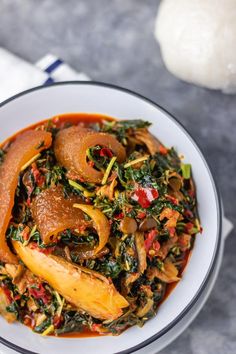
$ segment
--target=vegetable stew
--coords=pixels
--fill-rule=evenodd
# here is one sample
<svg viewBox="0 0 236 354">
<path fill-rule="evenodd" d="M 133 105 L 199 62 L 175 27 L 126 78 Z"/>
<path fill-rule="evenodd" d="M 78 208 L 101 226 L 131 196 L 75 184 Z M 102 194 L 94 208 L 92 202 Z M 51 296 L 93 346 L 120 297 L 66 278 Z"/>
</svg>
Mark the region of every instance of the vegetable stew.
<svg viewBox="0 0 236 354">
<path fill-rule="evenodd" d="M 159 306 L 176 284 L 180 281 L 197 233 L 202 232 L 197 212 L 195 188 L 190 164 L 185 164 L 173 147 L 167 147 L 149 132 L 150 123 L 143 120 L 118 120 L 90 114 L 69 114 L 57 116 L 26 129 L 4 143 L 0 151 L 0 313 L 9 322 L 19 321 L 42 335 L 101 334 L 118 335 L 128 328 L 135 325 L 142 326 L 157 313 Z"/>
</svg>

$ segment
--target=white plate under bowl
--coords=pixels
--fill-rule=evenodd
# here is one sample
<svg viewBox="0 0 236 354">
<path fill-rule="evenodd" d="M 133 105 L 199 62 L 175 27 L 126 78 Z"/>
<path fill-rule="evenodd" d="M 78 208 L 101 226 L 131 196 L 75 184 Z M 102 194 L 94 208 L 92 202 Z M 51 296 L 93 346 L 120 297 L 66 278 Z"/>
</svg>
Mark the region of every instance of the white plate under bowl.
<svg viewBox="0 0 236 354">
<path fill-rule="evenodd" d="M 0 317 L 0 342 L 22 353 L 59 354 L 71 353 L 96 354 L 130 353 L 143 347 L 170 331 L 192 308 L 205 288 L 213 271 L 219 253 L 221 233 L 221 212 L 219 196 L 210 169 L 197 145 L 183 127 L 167 112 L 154 103 L 130 91 L 109 85 L 90 82 L 67 82 L 45 87 L 40 87 L 22 93 L 3 103 L 0 110 L 0 142 L 17 131 L 31 124 L 58 114 L 73 112 L 79 112 L 100 113 L 123 119 L 134 119 L 141 118 L 153 123 L 151 130 L 165 145 L 175 147 L 177 151 L 185 156 L 185 161 L 191 163 L 197 189 L 198 207 L 200 217 L 203 228 L 203 233 L 197 236 L 193 252 L 182 279 L 167 299 L 161 306 L 156 317 L 146 323 L 143 328 L 133 327 L 117 337 L 102 337 L 70 339 L 48 337 L 43 338 L 35 334 L 23 325 L 17 324 L 9 325 Z"/>
</svg>

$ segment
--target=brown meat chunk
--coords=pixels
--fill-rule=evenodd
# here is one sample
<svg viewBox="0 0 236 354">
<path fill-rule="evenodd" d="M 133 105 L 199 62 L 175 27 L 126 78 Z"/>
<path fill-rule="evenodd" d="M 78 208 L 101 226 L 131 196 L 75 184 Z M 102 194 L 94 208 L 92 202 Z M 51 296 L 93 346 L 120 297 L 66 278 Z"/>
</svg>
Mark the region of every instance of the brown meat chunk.
<svg viewBox="0 0 236 354">
<path fill-rule="evenodd" d="M 63 193 L 63 188 L 60 186 L 56 186 L 48 189 L 40 193 L 33 201 L 31 207 L 32 214 L 42 238 L 45 244 L 52 242 L 57 237 L 58 233 L 70 228 L 77 229 L 84 227 L 88 224 L 85 220 L 84 215 L 82 211 L 73 207 L 74 204 L 80 202 L 80 198 L 76 196 L 71 196 L 66 199 Z"/>
</svg>

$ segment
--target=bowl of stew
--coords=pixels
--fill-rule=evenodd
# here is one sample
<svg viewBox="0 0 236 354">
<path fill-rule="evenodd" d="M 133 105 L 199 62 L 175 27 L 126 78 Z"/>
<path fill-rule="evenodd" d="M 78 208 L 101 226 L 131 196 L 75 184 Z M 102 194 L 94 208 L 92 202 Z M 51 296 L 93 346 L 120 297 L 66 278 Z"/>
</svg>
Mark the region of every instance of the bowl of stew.
<svg viewBox="0 0 236 354">
<path fill-rule="evenodd" d="M 45 87 L 39 87 L 20 94 L 3 103 L 0 110 L 1 133 L 0 168 L 0 206 L 1 210 L 0 233 L 0 316 L 1 329 L 0 342 L 22 353 L 75 353 L 79 351 L 90 353 L 129 353 L 140 350 L 152 342 L 158 341 L 188 316 L 207 287 L 214 272 L 221 247 L 221 208 L 217 189 L 209 167 L 198 146 L 178 121 L 162 108 L 142 96 L 121 88 L 99 83 L 67 82 Z"/>
</svg>

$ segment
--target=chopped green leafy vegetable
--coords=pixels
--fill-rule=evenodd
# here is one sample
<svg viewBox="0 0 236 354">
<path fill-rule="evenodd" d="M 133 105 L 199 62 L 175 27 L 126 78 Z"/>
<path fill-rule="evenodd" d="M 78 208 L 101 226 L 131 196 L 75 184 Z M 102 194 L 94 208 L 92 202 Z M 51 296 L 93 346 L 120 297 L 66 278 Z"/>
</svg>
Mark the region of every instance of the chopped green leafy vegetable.
<svg viewBox="0 0 236 354">
<path fill-rule="evenodd" d="M 191 165 L 189 164 L 183 164 L 182 162 L 181 166 L 182 174 L 184 179 L 190 179 L 191 175 Z"/>
<path fill-rule="evenodd" d="M 50 257 L 73 265 L 74 269 L 88 275 L 92 285 L 95 277 L 103 286 L 108 285 L 113 289 L 109 294 L 109 304 L 111 304 L 113 291 L 126 301 L 126 307 L 119 308 L 118 315 L 102 318 L 79 305 L 44 279 L 35 275 L 26 266 L 21 259 L 19 265 L 12 267 L 0 261 L 0 289 L 3 293 L 6 301 L 6 312 L 42 335 L 61 335 L 67 333 L 87 331 L 117 335 L 129 327 L 136 325 L 142 327 L 148 320 L 156 315 L 159 306 L 169 291 L 169 284 L 174 284 L 180 279 L 190 251 L 193 247 L 196 234 L 202 231 L 197 212 L 196 192 L 191 172 L 191 164 L 183 164 L 175 148 L 167 148 L 148 132 L 149 123 L 140 119 L 116 121 L 104 120 L 89 123 L 86 119 L 81 125 L 81 116 L 77 122 L 56 117 L 36 127 L 52 133 L 53 144 L 28 162 L 20 172 L 11 219 L 6 232 L 7 243 L 12 250 L 15 241 L 20 245 Z M 76 140 L 76 155 L 71 157 L 67 150 L 63 152 L 68 160 L 72 159 L 74 165 L 70 167 L 59 159 L 56 150 L 56 141 L 61 132 L 68 132 L 69 127 L 80 129 L 79 139 L 83 139 L 83 134 L 96 132 L 100 138 L 99 142 L 84 147 L 84 162 L 101 177 L 96 183 L 83 173 L 77 158 L 82 151 L 77 149 L 79 140 Z M 119 147 L 117 154 L 104 138 L 110 133 Z M 42 224 L 52 231 L 48 242 L 44 239 Z M 41 198 L 45 193 L 49 195 L 48 199 L 42 199 L 35 216 L 35 201 Z M 4 161 L 6 152 L 0 149 L 0 168 Z M 85 206 L 92 209 L 92 214 L 81 212 Z M 34 148 L 39 149 L 45 145 L 43 141 Z M 77 210 L 76 218 L 71 223 L 71 218 Z M 120 160 L 119 153 L 122 149 L 124 157 Z M 60 190 L 60 195 L 54 192 Z M 99 314 L 99 304 L 96 309 Z"/>
</svg>

